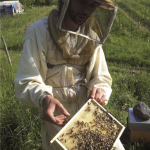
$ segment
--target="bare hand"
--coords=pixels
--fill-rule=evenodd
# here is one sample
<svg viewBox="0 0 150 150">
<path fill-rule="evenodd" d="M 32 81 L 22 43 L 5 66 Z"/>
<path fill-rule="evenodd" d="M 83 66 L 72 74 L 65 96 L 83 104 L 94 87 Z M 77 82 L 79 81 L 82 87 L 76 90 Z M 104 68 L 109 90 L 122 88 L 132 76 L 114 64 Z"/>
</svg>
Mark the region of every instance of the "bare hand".
<svg viewBox="0 0 150 150">
<path fill-rule="evenodd" d="M 105 93 L 103 92 L 104 91 L 99 88 L 94 87 L 90 92 L 88 99 L 91 98 L 96 100 L 99 104 L 103 105 L 105 103 L 106 97 Z"/>
<path fill-rule="evenodd" d="M 67 123 L 66 116 L 70 116 L 70 115 L 60 102 L 56 99 L 51 96 L 52 95 L 48 95 L 44 97 L 42 104 L 43 108 L 42 115 L 42 119 L 46 121 L 48 121 L 54 124 L 61 126 L 65 125 Z M 54 112 L 56 111 L 61 111 L 63 115 L 61 115 L 54 117 Z"/>
</svg>

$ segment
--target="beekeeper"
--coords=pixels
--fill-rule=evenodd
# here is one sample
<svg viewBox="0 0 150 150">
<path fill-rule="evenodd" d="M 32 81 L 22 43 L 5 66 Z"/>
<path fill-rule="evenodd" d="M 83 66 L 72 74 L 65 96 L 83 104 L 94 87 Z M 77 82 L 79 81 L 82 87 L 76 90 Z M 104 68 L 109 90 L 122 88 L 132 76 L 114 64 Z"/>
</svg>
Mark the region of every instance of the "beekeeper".
<svg viewBox="0 0 150 150">
<path fill-rule="evenodd" d="M 93 98 L 101 104 L 107 104 L 112 90 L 111 88 L 112 80 L 108 70 L 102 46 L 107 37 L 114 20 L 117 9 L 110 0 L 59 0 L 59 5 L 58 10 L 55 9 L 51 11 L 49 16 L 41 19 L 31 24 L 27 30 L 24 39 L 24 44 L 22 54 L 19 63 L 15 78 L 15 87 L 16 95 L 19 101 L 28 106 L 42 109 L 42 117 L 43 121 L 41 129 L 42 129 L 42 139 L 43 147 L 47 150 L 57 150 L 58 148 L 54 145 L 49 146 L 49 142 L 60 130 L 66 123 L 68 118 L 73 117 L 78 110 L 82 107 L 88 98 Z M 116 148 L 120 150 L 124 149 L 120 141 L 118 141 Z M 87 87 L 92 90 L 89 92 L 87 91 Z"/>
</svg>

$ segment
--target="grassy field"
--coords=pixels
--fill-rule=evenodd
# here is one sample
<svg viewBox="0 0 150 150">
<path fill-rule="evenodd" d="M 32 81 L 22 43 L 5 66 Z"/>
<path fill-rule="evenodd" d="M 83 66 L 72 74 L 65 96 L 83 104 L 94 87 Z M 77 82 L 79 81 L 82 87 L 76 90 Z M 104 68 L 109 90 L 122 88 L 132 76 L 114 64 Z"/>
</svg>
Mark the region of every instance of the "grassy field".
<svg viewBox="0 0 150 150">
<path fill-rule="evenodd" d="M 150 53 L 149 48 L 150 50 L 150 8 L 150 4 L 147 0 L 143 0 L 139 2 L 138 1 L 130 0 L 119 0 L 115 2 L 118 7 L 118 10 L 116 18 L 110 34 L 109 37 L 103 47 L 105 52 L 106 57 L 109 65 L 121 67 L 126 67 L 133 68 L 144 69 L 148 70 L 150 67 L 150 61 L 149 57 Z M 132 35 L 131 32 L 131 25 L 132 27 Z"/>
<path fill-rule="evenodd" d="M 41 137 L 41 112 L 37 109 L 33 108 L 29 108 L 20 104 L 20 103 L 15 96 L 14 85 L 14 79 L 16 71 L 19 61 L 23 44 L 24 34 L 28 26 L 33 22 L 45 16 L 48 16 L 49 12 L 55 7 L 35 7 L 32 9 L 27 7 L 24 14 L 19 14 L 12 18 L 9 16 L 5 16 L 7 17 L 1 19 L 1 36 L 3 36 L 7 45 L 12 64 L 12 68 L 10 67 L 2 41 L 0 43 L 0 75 L 1 83 L 0 90 L 1 116 L 1 120 L 0 124 L 1 128 L 1 148 L 5 150 L 30 150 L 28 149 L 37 150 L 42 150 Z"/>
<path fill-rule="evenodd" d="M 117 16 L 109 36 L 103 47 L 111 75 L 113 79 L 113 83 L 112 87 L 113 91 L 109 101 L 108 107 L 115 115 L 120 122 L 127 127 L 128 108 L 133 106 L 141 101 L 145 102 L 150 108 L 150 74 L 146 72 L 150 67 L 150 58 L 149 60 L 150 52 L 150 14 L 150 1 L 146 0 L 131 0 L 115 1 L 114 2 L 119 7 Z M 34 9 L 29 8 L 25 9 L 25 14 L 19 14 L 12 18 L 8 16 L 2 19 L 1 20 L 1 36 L 4 36 L 10 55 L 12 63 L 12 69 L 10 66 L 7 59 L 3 44 L 1 41 L 0 48 L 0 86 L 1 120 L 0 124 L 1 128 L 1 146 L 3 150 L 42 150 L 41 143 L 41 135 L 40 131 L 41 123 L 41 112 L 35 108 L 31 108 L 21 105 L 15 96 L 14 85 L 14 78 L 21 53 L 23 42 L 24 34 L 29 24 L 47 15 L 53 7 L 34 7 Z M 129 136 L 126 129 L 123 135 L 122 134 L 121 140 L 126 150 L 148 150 L 150 145 L 150 144 L 136 143 L 131 144 L 129 141 Z M 121 69 L 123 68 L 131 68 L 132 70 Z M 131 21 L 132 23 L 132 35 L 131 32 Z M 137 69 L 140 71 L 133 71 Z"/>
</svg>

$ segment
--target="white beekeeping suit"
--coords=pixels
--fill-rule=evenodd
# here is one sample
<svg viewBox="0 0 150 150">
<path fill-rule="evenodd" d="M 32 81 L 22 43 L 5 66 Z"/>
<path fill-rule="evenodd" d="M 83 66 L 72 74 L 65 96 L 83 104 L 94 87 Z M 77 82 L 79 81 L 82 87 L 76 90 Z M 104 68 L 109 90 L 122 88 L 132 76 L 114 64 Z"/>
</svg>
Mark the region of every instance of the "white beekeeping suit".
<svg viewBox="0 0 150 150">
<path fill-rule="evenodd" d="M 31 24 L 28 28 L 25 35 L 23 49 L 16 74 L 15 79 L 15 87 L 16 95 L 19 101 L 28 106 L 35 107 L 42 109 L 42 101 L 44 97 L 48 94 L 52 95 L 55 99 L 59 100 L 61 104 L 65 107 L 70 114 L 70 118 L 83 106 L 86 100 L 87 96 L 87 91 L 86 87 L 81 84 L 85 82 L 90 90 L 94 87 L 101 88 L 106 95 L 105 105 L 107 104 L 112 90 L 111 88 L 112 80 L 108 70 L 103 50 L 101 45 L 98 45 L 95 41 L 103 42 L 107 36 L 103 33 L 105 29 L 98 29 L 101 35 L 96 34 L 87 22 L 80 26 L 76 32 L 72 33 L 68 31 L 64 31 L 61 27 L 62 23 L 62 19 L 66 13 L 62 10 L 61 18 L 58 17 L 58 10 L 52 10 L 49 17 L 45 17 Z M 57 147 L 54 145 L 49 146 L 49 141 L 59 132 L 62 127 L 58 126 L 46 121 L 43 121 L 42 126 L 42 139 L 43 147 L 47 150 L 57 150 Z M 66 10 L 68 6 L 68 0 L 64 0 L 64 4 L 63 9 Z M 122 145 L 119 140 L 118 145 L 119 150 L 123 150 L 124 149 Z M 59 116 L 59 111 L 54 114 Z M 84 36 L 79 36 L 81 34 Z M 91 40 L 88 39 L 89 36 Z"/>
</svg>

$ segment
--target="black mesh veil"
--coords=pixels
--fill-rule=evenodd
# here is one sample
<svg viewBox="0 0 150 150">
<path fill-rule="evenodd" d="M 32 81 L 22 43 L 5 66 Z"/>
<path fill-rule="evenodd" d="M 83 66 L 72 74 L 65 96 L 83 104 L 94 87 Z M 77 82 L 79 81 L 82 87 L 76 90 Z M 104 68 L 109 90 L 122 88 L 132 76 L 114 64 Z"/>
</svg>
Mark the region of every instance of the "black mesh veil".
<svg viewBox="0 0 150 150">
<path fill-rule="evenodd" d="M 117 7 L 112 4 L 111 0 L 94 0 L 100 4 L 98 6 L 90 18 L 86 20 L 86 22 L 81 26 L 82 30 L 79 30 L 83 32 L 76 32 L 70 31 L 63 29 L 62 24 L 65 13 L 69 4 L 69 0 L 62 0 L 64 1 L 64 5 L 62 9 L 62 12 L 59 19 L 58 28 L 63 31 L 66 32 L 68 32 L 77 35 L 81 36 L 90 40 L 92 40 L 100 44 L 103 44 L 107 38 L 108 35 L 113 24 L 117 11 Z"/>
</svg>

